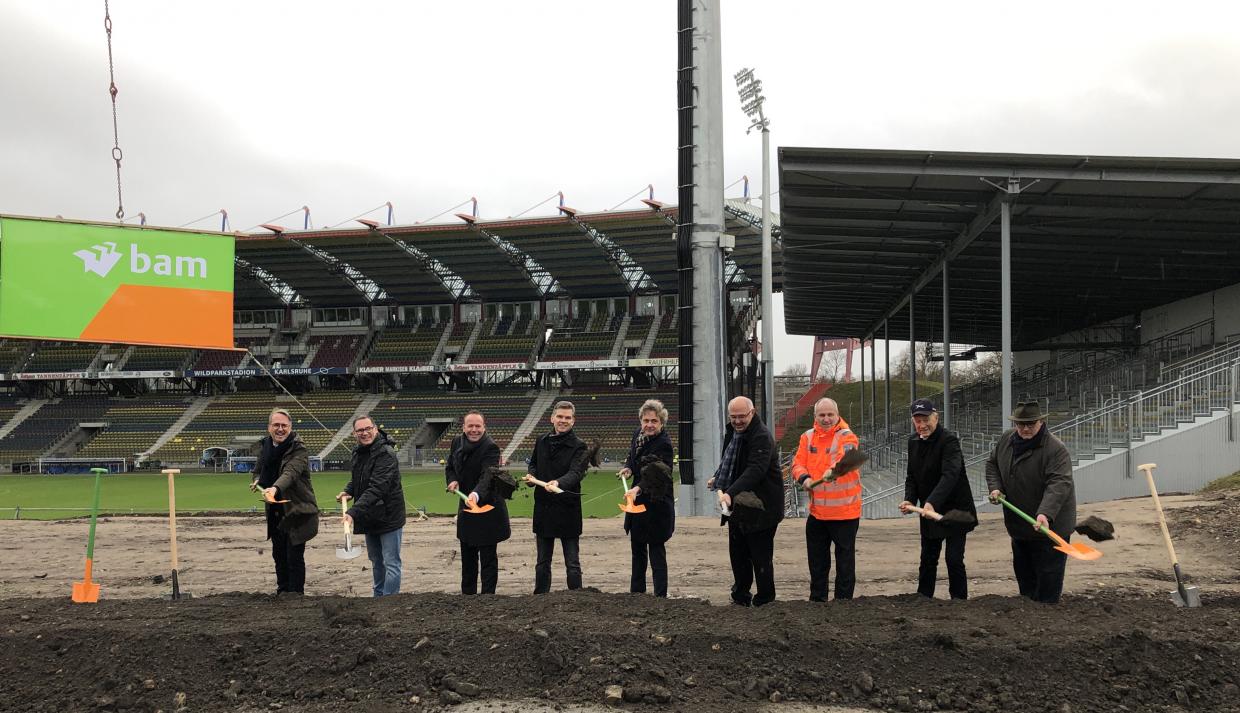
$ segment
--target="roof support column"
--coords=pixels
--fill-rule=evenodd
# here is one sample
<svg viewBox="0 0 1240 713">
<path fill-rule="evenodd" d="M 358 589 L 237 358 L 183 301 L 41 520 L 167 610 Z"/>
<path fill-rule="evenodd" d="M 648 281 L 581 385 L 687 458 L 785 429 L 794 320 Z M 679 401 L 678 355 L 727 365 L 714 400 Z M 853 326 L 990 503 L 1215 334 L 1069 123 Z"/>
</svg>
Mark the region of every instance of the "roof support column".
<svg viewBox="0 0 1240 713">
<path fill-rule="evenodd" d="M 916 361 L 914 313 L 915 291 L 910 294 L 908 303 L 909 321 L 909 357 L 910 363 L 909 368 L 910 400 L 915 400 L 917 397 L 916 380 Z"/>
<path fill-rule="evenodd" d="M 866 417 L 866 410 L 865 387 L 866 385 L 865 356 L 864 352 L 865 344 L 864 338 L 860 342 L 860 383 L 861 387 L 860 392 L 860 418 L 858 422 L 858 427 L 864 428 Z"/>
<path fill-rule="evenodd" d="M 1001 253 L 1000 257 L 1001 283 L 1001 386 L 1002 390 L 1001 425 L 1005 424 L 1012 411 L 1012 346 L 1011 323 L 1012 318 L 1011 301 L 1011 203 L 1005 200 L 1001 205 Z"/>
<path fill-rule="evenodd" d="M 885 352 L 885 437 L 890 439 L 891 431 L 891 380 L 889 327 L 888 320 L 883 319 L 883 333 Z"/>
<path fill-rule="evenodd" d="M 875 350 L 873 335 L 870 336 L 871 361 L 871 407 L 870 412 L 871 416 L 870 431 L 871 439 L 876 432 L 877 426 L 877 382 L 876 359 L 876 348 Z"/>
<path fill-rule="evenodd" d="M 943 365 L 943 393 L 942 424 L 945 429 L 950 428 L 951 390 L 951 347 L 950 330 L 949 261 L 945 260 L 942 269 L 942 343 Z"/>
</svg>

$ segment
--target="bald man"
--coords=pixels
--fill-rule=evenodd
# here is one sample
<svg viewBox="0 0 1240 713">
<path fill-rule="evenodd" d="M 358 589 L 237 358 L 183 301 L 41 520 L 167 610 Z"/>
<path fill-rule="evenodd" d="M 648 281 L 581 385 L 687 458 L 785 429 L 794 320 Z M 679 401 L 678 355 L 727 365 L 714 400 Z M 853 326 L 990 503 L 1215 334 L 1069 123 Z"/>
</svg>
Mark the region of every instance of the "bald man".
<svg viewBox="0 0 1240 713">
<path fill-rule="evenodd" d="M 792 476 L 807 492 L 809 499 L 809 515 L 806 520 L 806 539 L 811 601 L 826 601 L 828 577 L 832 562 L 831 548 L 834 544 L 836 569 L 835 599 L 852 599 L 855 586 L 855 543 L 861 515 L 862 488 L 859 469 L 839 474 L 831 480 L 815 483 L 830 471 L 847 451 L 858 448 L 859 440 L 841 416 L 836 402 L 829 398 L 821 398 L 815 404 L 813 427 L 802 434 L 793 462 Z"/>
<path fill-rule="evenodd" d="M 726 508 L 733 508 L 733 498 L 742 493 L 751 493 L 761 500 L 762 509 L 746 508 L 737 511 L 728 520 L 729 555 L 734 579 L 731 595 L 732 603 L 742 606 L 760 606 L 774 600 L 776 596 L 773 567 L 773 553 L 776 530 L 783 517 L 784 487 L 774 439 L 770 431 L 756 415 L 753 402 L 745 397 L 736 397 L 728 405 L 729 424 L 724 438 L 723 453 L 719 468 L 706 485 L 717 491 L 720 502 Z M 756 595 L 750 591 L 756 579 Z"/>
</svg>

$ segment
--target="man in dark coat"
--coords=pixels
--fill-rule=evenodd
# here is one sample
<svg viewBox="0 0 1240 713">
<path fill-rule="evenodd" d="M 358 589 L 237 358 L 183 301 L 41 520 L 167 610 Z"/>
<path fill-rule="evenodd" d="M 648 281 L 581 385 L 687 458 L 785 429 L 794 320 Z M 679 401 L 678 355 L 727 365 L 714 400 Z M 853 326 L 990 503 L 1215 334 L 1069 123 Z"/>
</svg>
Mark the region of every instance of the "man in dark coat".
<svg viewBox="0 0 1240 713">
<path fill-rule="evenodd" d="M 511 533 L 509 519 L 505 499 L 497 495 L 483 474 L 487 468 L 499 465 L 501 453 L 498 445 L 486 434 L 484 417 L 479 411 L 470 411 L 463 417 L 462 434 L 453 439 L 445 468 L 448 492 L 464 492 L 475 505 L 492 505 L 493 509 L 485 513 L 473 514 L 466 511 L 465 502 L 457 500 L 456 533 L 461 545 L 462 577 L 461 594 L 474 594 L 478 593 L 479 563 L 481 567 L 482 594 L 495 594 L 498 577 L 497 544 L 508 539 Z"/>
<path fill-rule="evenodd" d="M 319 512 L 311 481 L 308 452 L 300 438 L 293 432 L 290 413 L 283 409 L 274 409 L 269 416 L 268 435 L 260 440 L 261 449 L 251 487 L 252 491 L 263 490 L 268 537 L 271 541 L 277 581 L 277 594 L 303 594 L 306 574 L 304 555 L 306 543 L 318 534 Z"/>
<path fill-rule="evenodd" d="M 633 496 L 633 504 L 645 506 L 645 512 L 624 514 L 624 528 L 631 538 L 632 565 L 630 592 L 644 593 L 646 589 L 646 570 L 649 563 L 652 575 L 655 596 L 667 597 L 668 569 L 665 544 L 673 535 L 675 523 L 675 503 L 672 489 L 654 495 L 644 492 L 635 481 L 642 470 L 642 459 L 651 455 L 671 469 L 675 452 L 671 440 L 665 429 L 668 412 L 661 400 L 646 400 L 639 411 L 640 428 L 633 435 L 628 457 L 618 475 L 635 480 L 627 494 Z"/>
<path fill-rule="evenodd" d="M 1002 497 L 1025 513 L 1033 515 L 1039 524 L 1069 541 L 1076 523 L 1076 506 L 1071 457 L 1065 445 L 1048 431 L 1038 401 L 1017 403 L 1011 416 L 1014 427 L 1001 435 L 986 463 L 986 478 L 992 503 Z M 1040 602 L 1057 604 L 1061 595 L 1067 555 L 1054 549 L 1053 541 L 1005 508 L 1005 524 L 1012 541 L 1013 567 L 1020 594 Z"/>
<path fill-rule="evenodd" d="M 920 520 L 921 548 L 917 593 L 933 599 L 936 582 L 939 557 L 945 542 L 950 598 L 967 599 L 967 578 L 964 560 L 967 533 L 976 526 L 976 509 L 964 466 L 963 456 L 958 437 L 941 426 L 936 406 L 928 399 L 916 399 L 910 408 L 914 431 L 908 442 L 908 461 L 904 500 L 900 505 L 901 511 L 907 513 L 909 505 L 921 505 L 925 513 Z M 969 514 L 972 519 L 971 524 L 954 524 L 935 521 L 931 515 L 945 513 L 953 510 Z"/>
<path fill-rule="evenodd" d="M 550 420 L 553 430 L 537 439 L 525 478 L 527 483 L 534 478 L 547 482 L 547 487 L 536 489 L 534 495 L 533 530 L 537 549 L 535 595 L 550 592 L 551 578 L 551 562 L 556 538 L 560 539 L 566 570 L 568 589 L 579 589 L 582 585 L 582 575 L 579 558 L 579 539 L 582 531 L 581 482 L 589 465 L 586 457 L 587 445 L 572 432 L 575 421 L 575 406 L 569 401 L 559 401 L 554 406 Z M 557 488 L 565 492 L 559 493 L 551 492 Z"/>
<path fill-rule="evenodd" d="M 733 515 L 728 518 L 729 554 L 734 580 L 731 595 L 733 603 L 743 606 L 760 606 L 774 600 L 776 596 L 773 566 L 774 537 L 784 514 L 784 485 L 774 438 L 769 430 L 756 415 L 753 402 L 746 397 L 736 397 L 728 403 L 729 424 L 724 438 L 722 459 L 716 474 L 708 481 L 707 487 L 718 491 L 721 506 L 733 509 L 735 497 L 744 493 L 753 493 L 761 503 L 761 509 L 737 506 Z M 750 589 L 756 579 L 757 593 L 751 596 Z"/>
<path fill-rule="evenodd" d="M 406 509 L 397 455 L 386 433 L 380 430 L 368 415 L 354 419 L 353 432 L 358 444 L 353 451 L 351 459 L 351 479 L 345 490 L 338 494 L 337 501 L 355 500 L 344 516 L 345 523 L 357 533 L 364 534 L 369 558 L 372 566 L 373 596 L 378 597 L 399 593 L 402 573 L 401 548 Z"/>
</svg>

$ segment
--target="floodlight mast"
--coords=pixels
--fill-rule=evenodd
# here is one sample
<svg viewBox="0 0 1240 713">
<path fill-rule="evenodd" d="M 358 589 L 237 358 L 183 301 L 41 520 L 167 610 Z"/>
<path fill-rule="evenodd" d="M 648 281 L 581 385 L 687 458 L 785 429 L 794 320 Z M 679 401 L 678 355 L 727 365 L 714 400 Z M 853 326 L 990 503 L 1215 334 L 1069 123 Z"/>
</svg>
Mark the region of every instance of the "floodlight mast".
<svg viewBox="0 0 1240 713">
<path fill-rule="evenodd" d="M 762 184 L 761 203 L 762 223 L 761 246 L 761 303 L 762 315 L 761 360 L 763 375 L 762 417 L 767 426 L 774 429 L 775 418 L 773 318 L 772 246 L 770 200 L 769 121 L 765 116 L 761 81 L 755 78 L 753 69 L 745 68 L 734 75 L 742 108 L 751 121 L 747 134 L 756 128 L 760 130 L 762 139 Z"/>
</svg>

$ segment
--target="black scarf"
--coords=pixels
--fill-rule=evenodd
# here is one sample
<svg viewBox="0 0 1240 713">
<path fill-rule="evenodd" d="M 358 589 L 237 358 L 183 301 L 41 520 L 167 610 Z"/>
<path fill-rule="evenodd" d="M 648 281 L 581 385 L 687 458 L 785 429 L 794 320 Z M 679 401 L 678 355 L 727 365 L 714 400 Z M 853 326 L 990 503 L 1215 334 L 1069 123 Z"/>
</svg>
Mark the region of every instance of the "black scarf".
<svg viewBox="0 0 1240 713">
<path fill-rule="evenodd" d="M 259 481 L 259 486 L 264 488 L 272 487 L 279 476 L 282 459 L 293 443 L 296 434 L 291 431 L 289 435 L 281 444 L 276 444 L 271 437 L 263 440 L 261 453 L 259 459 L 260 474 Z"/>
<path fill-rule="evenodd" d="M 461 441 L 459 448 L 454 451 L 450 456 L 453 461 L 453 465 L 459 477 L 465 462 L 489 437 L 484 433 L 480 439 L 476 442 L 471 441 L 462 433 L 460 437 Z"/>
<path fill-rule="evenodd" d="M 571 429 L 564 433 L 558 433 L 553 430 L 552 434 L 548 438 L 548 443 L 554 450 L 564 446 L 569 441 L 575 439 L 574 431 Z"/>
<path fill-rule="evenodd" d="M 1013 450 L 1012 455 L 1013 461 L 1017 460 L 1026 452 L 1038 447 L 1044 439 L 1048 427 L 1043 423 L 1037 434 L 1033 437 L 1029 439 L 1025 439 L 1020 436 L 1018 432 L 1013 432 L 1011 439 Z"/>
</svg>

